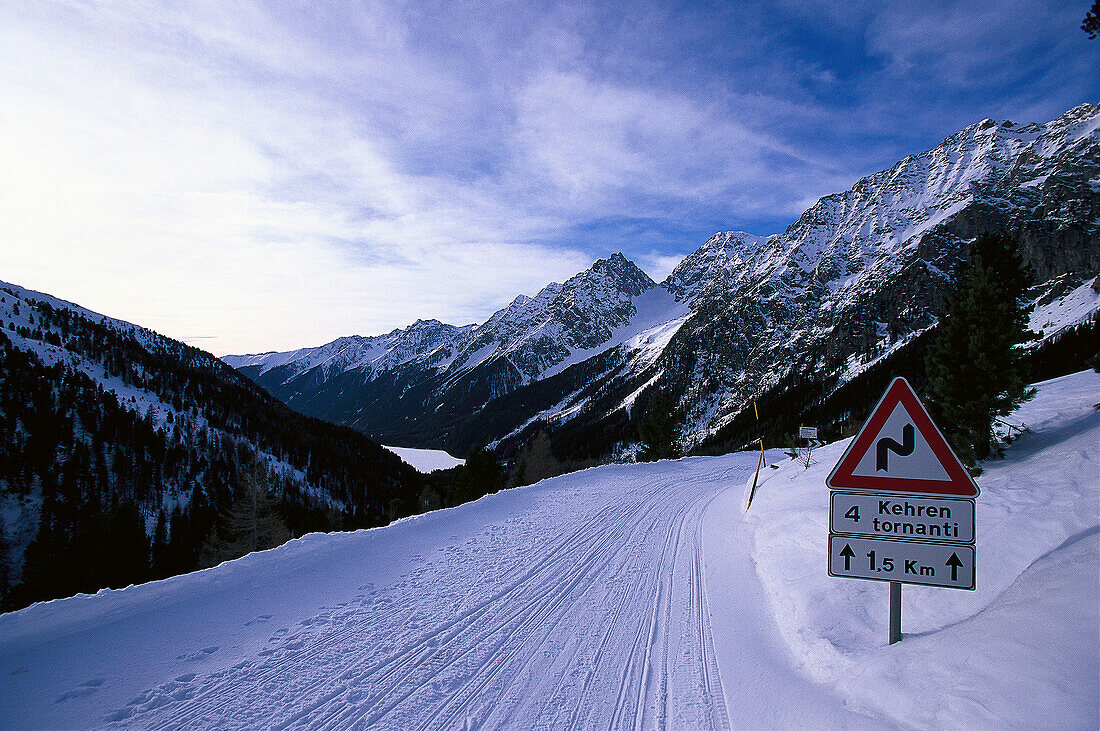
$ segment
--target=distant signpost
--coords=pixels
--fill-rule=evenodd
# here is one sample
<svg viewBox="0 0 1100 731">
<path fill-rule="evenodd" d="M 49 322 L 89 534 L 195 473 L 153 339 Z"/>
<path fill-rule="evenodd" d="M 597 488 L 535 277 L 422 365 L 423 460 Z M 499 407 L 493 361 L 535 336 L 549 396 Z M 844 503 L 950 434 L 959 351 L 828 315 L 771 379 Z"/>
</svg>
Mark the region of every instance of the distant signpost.
<svg viewBox="0 0 1100 731">
<path fill-rule="evenodd" d="M 904 378 L 895 378 L 826 481 L 830 490 L 829 576 L 891 582 L 890 643 L 901 640 L 901 583 L 971 590 L 975 588 L 975 545 L 974 499 L 979 490 Z"/>
<path fill-rule="evenodd" d="M 807 448 L 811 450 L 824 445 L 824 441 L 819 438 L 818 427 L 813 427 L 801 426 L 799 432 L 799 438 L 807 440 Z"/>
</svg>

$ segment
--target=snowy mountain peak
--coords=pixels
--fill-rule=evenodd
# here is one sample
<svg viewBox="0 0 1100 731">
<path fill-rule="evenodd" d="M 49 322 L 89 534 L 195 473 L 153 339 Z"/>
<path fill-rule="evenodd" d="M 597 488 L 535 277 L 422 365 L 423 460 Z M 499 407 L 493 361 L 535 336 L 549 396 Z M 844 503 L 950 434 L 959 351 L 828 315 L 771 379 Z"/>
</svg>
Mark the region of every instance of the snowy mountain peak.
<svg viewBox="0 0 1100 731">
<path fill-rule="evenodd" d="M 576 291 L 591 287 L 595 287 L 605 290 L 609 288 L 634 297 L 656 285 L 651 278 L 619 251 L 606 259 L 599 259 L 587 270 L 567 280 L 563 289 Z"/>
<path fill-rule="evenodd" d="M 272 370 L 283 384 L 311 370 L 321 380 L 351 370 L 361 371 L 368 377 L 379 371 L 389 370 L 414 360 L 424 360 L 429 363 L 447 359 L 455 345 L 465 340 L 474 326 L 470 325 L 459 327 L 432 320 L 418 320 L 411 325 L 379 336 L 346 336 L 322 346 L 283 353 L 269 353 L 258 355 L 231 355 L 223 357 L 223 361 L 235 368 L 241 369 L 254 378 Z"/>
<path fill-rule="evenodd" d="M 1044 125 L 1029 124 L 1025 127 L 1035 131 L 1045 131 L 1057 135 L 1064 135 L 1070 142 L 1095 131 L 1100 123 L 1100 104 L 1083 103 Z M 1000 128 L 1012 127 L 1012 122 L 1001 122 Z"/>
<path fill-rule="evenodd" d="M 675 377 L 674 390 L 687 394 L 702 392 L 714 395 L 688 404 L 697 422 L 687 428 L 698 435 L 712 432 L 749 400 L 794 371 L 812 371 L 816 377 L 848 378 L 866 362 L 934 324 L 955 267 L 966 255 L 969 241 L 986 231 L 1011 231 L 1041 282 L 1064 273 L 1091 279 L 1100 269 L 1100 155 L 1100 107 L 1084 104 L 1050 122 L 1023 126 L 985 119 L 953 134 L 936 147 L 904 158 L 892 167 L 861 178 L 849 190 L 822 197 L 779 236 L 751 242 L 732 234 L 713 238 L 683 261 L 664 286 L 697 313 L 678 333 L 663 361 L 669 374 L 673 364 L 691 363 L 691 370 Z"/>
<path fill-rule="evenodd" d="M 477 328 L 473 338 L 455 359 L 455 365 L 468 368 L 502 357 L 507 357 L 509 366 L 521 376 L 517 384 L 535 379 L 548 368 L 565 360 L 573 350 L 592 348 L 610 340 L 613 330 L 625 324 L 637 312 L 633 299 L 654 287 L 656 283 L 620 252 L 605 259 L 599 259 L 588 269 L 568 279 L 564 284 L 550 283 L 534 299 L 518 298 Z"/>
<path fill-rule="evenodd" d="M 741 231 L 733 231 L 729 232 L 718 232 L 713 235 L 700 247 L 699 251 L 706 251 L 721 252 L 728 257 L 732 255 L 745 257 L 751 255 L 761 244 L 767 241 L 770 237 L 757 236 Z"/>
<path fill-rule="evenodd" d="M 463 404 L 479 408 L 492 399 L 568 366 L 574 361 L 616 346 L 635 334 L 629 327 L 642 305 L 647 327 L 652 325 L 654 302 L 641 296 L 657 287 L 650 277 L 619 251 L 561 283 L 551 282 L 533 297 L 520 294 L 481 324 L 456 327 L 433 320 L 420 320 L 408 327 L 381 336 L 341 338 L 319 348 L 254 356 L 226 356 L 224 360 L 297 408 L 322 417 L 335 418 L 325 403 L 329 398 L 343 410 L 345 398 L 354 402 L 354 414 L 366 414 L 363 403 L 373 404 L 370 416 L 378 418 L 378 410 L 401 415 L 409 409 L 435 414 L 446 405 L 451 409 Z M 374 395 L 362 396 L 364 389 Z"/>
<path fill-rule="evenodd" d="M 422 319 L 418 319 L 408 328 L 409 330 L 416 329 L 432 329 L 440 327 L 450 327 L 436 319 L 430 319 L 426 320 Z M 395 332 L 401 331 L 399 329 L 394 331 Z"/>
<path fill-rule="evenodd" d="M 1002 209 L 1014 192 L 1029 185 L 1042 185 L 1066 157 L 1095 164 L 1100 160 L 1097 128 L 1100 124 L 1100 108 L 1085 104 L 1046 124 L 1017 127 L 1011 122 L 982 121 L 951 135 L 935 148 L 904 159 L 890 168 L 859 179 L 850 190 L 823 197 L 802 215 L 781 237 L 788 264 L 826 283 L 863 271 L 872 262 L 895 254 L 941 224 L 946 224 L 965 208 L 984 198 L 995 199 L 995 206 Z"/>
</svg>

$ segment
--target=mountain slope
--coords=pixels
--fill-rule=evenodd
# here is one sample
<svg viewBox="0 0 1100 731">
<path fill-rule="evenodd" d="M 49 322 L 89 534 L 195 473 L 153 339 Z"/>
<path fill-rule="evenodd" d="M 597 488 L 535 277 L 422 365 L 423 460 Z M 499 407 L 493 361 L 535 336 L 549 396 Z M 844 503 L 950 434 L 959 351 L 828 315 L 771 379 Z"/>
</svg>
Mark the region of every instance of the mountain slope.
<svg viewBox="0 0 1100 731">
<path fill-rule="evenodd" d="M 902 644 L 888 646 L 886 586 L 826 577 L 827 496 L 821 479 L 846 446 L 842 441 L 819 451 L 810 470 L 773 452 L 750 512 L 743 503 L 758 454 L 751 453 L 587 470 L 368 531 L 306 538 L 202 572 L 121 590 L 38 605 L 0 618 L 0 722 L 4 727 L 158 725 L 411 728 L 664 727 L 673 728 L 951 726 L 1095 727 L 1098 721 L 1095 577 L 1100 564 L 1100 489 L 1093 469 L 1100 456 L 1100 413 L 1092 407 L 1100 376 L 1086 372 L 1040 385 L 1038 397 L 1010 418 L 1033 427 L 978 479 L 978 587 L 974 592 L 905 586 Z"/>
<path fill-rule="evenodd" d="M 986 120 L 949 137 L 935 149 L 905 158 L 892 168 L 861 179 L 848 191 L 821 199 L 782 234 L 762 239 L 742 232 L 718 233 L 682 261 L 661 286 L 690 308 L 658 355 L 625 352 L 625 364 L 608 373 L 602 394 L 587 388 L 585 403 L 572 405 L 579 421 L 569 428 L 576 432 L 609 429 L 646 389 L 668 391 L 677 401 L 681 443 L 690 448 L 719 433 L 757 399 L 789 389 L 803 381 L 820 383 L 826 396 L 912 342 L 936 323 L 958 264 L 965 259 L 970 239 L 985 230 L 1007 230 L 1019 239 L 1022 253 L 1037 273 L 1033 327 L 1046 340 L 1096 316 L 1100 302 L 1100 106 L 1082 105 L 1048 124 L 1020 126 Z M 635 438 L 628 423 L 619 430 L 623 441 Z"/>
<path fill-rule="evenodd" d="M 428 367 L 446 361 L 454 355 L 458 347 L 466 342 L 472 326 L 456 327 L 433 320 L 427 321 L 419 320 L 407 328 L 376 337 L 352 336 L 338 339 L 327 345 L 282 353 L 272 353 L 250 356 L 229 356 L 224 360 L 232 366 L 257 378 L 270 371 L 276 371 L 272 376 L 288 381 L 303 373 L 316 371 L 315 377 L 322 380 L 347 370 L 356 369 L 368 377 L 376 373 L 392 370 L 414 360 L 422 362 Z"/>
<path fill-rule="evenodd" d="M 213 356 L 130 324 L 105 318 L 58 299 L 0 282 L 0 570 L 0 599 L 10 606 L 195 569 L 214 532 L 226 528 L 251 474 L 261 480 L 287 530 L 297 533 L 330 527 L 379 525 L 395 515 L 418 511 L 423 483 L 418 473 L 390 452 L 355 431 L 304 417 L 277 401 Z"/>
<path fill-rule="evenodd" d="M 742 247 L 725 247 L 708 258 L 709 284 L 695 284 L 694 315 L 680 329 L 659 361 L 665 385 L 681 395 L 686 413 L 685 440 L 691 444 L 719 428 L 750 400 L 795 371 L 843 382 L 866 364 L 935 323 L 957 264 L 965 257 L 969 239 L 986 230 L 1006 230 L 1020 238 L 1022 251 L 1042 282 L 1068 274 L 1077 289 L 1100 273 L 1100 134 L 1100 108 L 1086 104 L 1045 125 L 1017 125 L 986 120 L 951 136 L 933 150 L 908 157 L 889 169 L 861 179 L 848 191 L 821 199 L 782 234 Z M 670 284 L 687 279 L 685 272 L 672 272 Z M 680 265 L 692 271 L 694 255 Z"/>
<path fill-rule="evenodd" d="M 423 323 L 377 338 L 344 338 L 319 348 L 254 356 L 227 356 L 223 359 L 288 404 L 305 413 L 345 423 L 390 442 L 445 447 L 463 454 L 473 442 L 486 440 L 492 432 L 456 442 L 446 439 L 451 432 L 460 431 L 491 402 L 535 382 L 552 376 L 637 334 L 630 324 L 643 321 L 649 326 L 667 322 L 669 313 L 680 309 L 640 269 L 617 253 L 561 284 L 551 283 L 533 298 L 521 296 L 480 325 L 459 328 L 433 323 L 433 331 L 441 336 L 426 343 L 418 354 L 413 339 L 423 327 Z M 528 418 L 532 413 L 523 407 L 504 418 L 504 433 Z M 408 357 L 394 357 L 400 349 L 407 349 Z"/>
</svg>

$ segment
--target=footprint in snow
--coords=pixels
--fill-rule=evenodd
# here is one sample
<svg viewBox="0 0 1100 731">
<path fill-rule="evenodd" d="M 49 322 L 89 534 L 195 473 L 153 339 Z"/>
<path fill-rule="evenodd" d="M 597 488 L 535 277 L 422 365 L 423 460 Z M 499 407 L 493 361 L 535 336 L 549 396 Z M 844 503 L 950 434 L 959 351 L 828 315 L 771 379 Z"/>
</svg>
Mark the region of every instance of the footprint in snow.
<svg viewBox="0 0 1100 731">
<path fill-rule="evenodd" d="M 251 626 L 256 624 L 265 623 L 272 619 L 273 615 L 266 614 L 264 615 L 260 615 L 252 619 L 245 623 L 245 626 Z"/>
<path fill-rule="evenodd" d="M 76 688 L 68 691 L 64 693 L 56 699 L 55 703 L 60 703 L 72 699 L 87 696 L 95 692 L 105 682 L 105 678 L 95 678 L 90 680 L 86 681 Z"/>
</svg>

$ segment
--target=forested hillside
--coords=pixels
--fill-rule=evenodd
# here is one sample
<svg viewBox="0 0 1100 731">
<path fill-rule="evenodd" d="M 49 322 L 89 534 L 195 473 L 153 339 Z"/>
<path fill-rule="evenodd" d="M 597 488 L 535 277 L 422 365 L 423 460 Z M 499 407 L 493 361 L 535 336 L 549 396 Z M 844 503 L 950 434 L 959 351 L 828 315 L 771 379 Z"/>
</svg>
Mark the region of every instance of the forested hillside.
<svg viewBox="0 0 1100 731">
<path fill-rule="evenodd" d="M 308 531 L 376 526 L 422 509 L 427 498 L 421 476 L 397 457 L 358 432 L 297 414 L 207 353 L 124 323 L 110 320 L 45 296 L 7 285 L 0 294 L 0 601 L 8 610 L 35 601 L 181 573 L 277 543 Z"/>
</svg>

